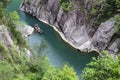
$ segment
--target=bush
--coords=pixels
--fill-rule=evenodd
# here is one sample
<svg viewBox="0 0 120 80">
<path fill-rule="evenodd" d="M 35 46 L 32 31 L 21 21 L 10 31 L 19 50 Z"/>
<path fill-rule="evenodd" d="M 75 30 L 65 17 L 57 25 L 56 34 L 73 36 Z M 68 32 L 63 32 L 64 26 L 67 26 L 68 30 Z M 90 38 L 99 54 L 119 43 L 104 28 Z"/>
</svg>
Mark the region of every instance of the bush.
<svg viewBox="0 0 120 80">
<path fill-rule="evenodd" d="M 103 0 L 105 1 L 101 4 L 103 4 L 103 8 L 102 9 L 99 13 L 100 14 L 96 14 L 100 16 L 98 18 L 97 21 L 99 21 L 95 24 L 99 25 L 102 21 L 103 22 L 116 15 L 117 14 L 119 14 L 120 10 L 120 3 L 119 5 L 120 1 L 120 0 Z"/>
<path fill-rule="evenodd" d="M 63 10 L 63 11 L 67 12 L 65 11 L 72 11 L 74 8 L 74 3 L 72 2 L 69 3 L 68 0 L 60 0 L 60 4 Z"/>
<path fill-rule="evenodd" d="M 30 0 L 27 0 L 26 2 L 29 6 L 30 4 Z"/>
<path fill-rule="evenodd" d="M 117 21 L 115 27 L 115 32 L 118 34 L 120 34 L 120 15 L 118 18 L 117 16 Z"/>
<path fill-rule="evenodd" d="M 0 42 L 0 60 L 2 60 L 7 57 L 8 53 L 8 51 L 5 46 L 4 46 L 2 42 Z"/>
<path fill-rule="evenodd" d="M 78 77 L 74 71 L 72 67 L 68 67 L 67 65 L 64 65 L 63 68 L 59 69 L 54 67 L 49 68 L 48 70 L 44 75 L 42 79 L 43 80 L 79 80 Z"/>
<path fill-rule="evenodd" d="M 0 61 L 0 79 L 3 80 L 13 80 L 14 75 L 14 71 L 12 66 L 10 66 L 12 65 L 5 61 Z"/>
<path fill-rule="evenodd" d="M 93 58 L 92 62 L 88 63 L 86 68 L 84 68 L 83 72 L 81 76 L 82 76 L 83 80 L 120 80 L 120 70 L 119 72 L 120 68 L 120 56 L 116 57 L 117 58 L 112 58 L 111 55 L 107 54 L 109 53 L 105 51 L 103 53 L 103 57 Z"/>
</svg>

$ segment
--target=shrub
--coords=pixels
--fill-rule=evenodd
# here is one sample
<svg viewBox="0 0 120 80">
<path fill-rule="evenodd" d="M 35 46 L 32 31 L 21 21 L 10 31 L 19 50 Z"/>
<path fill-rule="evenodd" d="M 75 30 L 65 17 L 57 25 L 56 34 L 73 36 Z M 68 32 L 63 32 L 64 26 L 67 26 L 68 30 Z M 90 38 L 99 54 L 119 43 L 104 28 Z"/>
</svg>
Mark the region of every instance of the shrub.
<svg viewBox="0 0 120 80">
<path fill-rule="evenodd" d="M 120 70 L 119 72 L 120 66 L 120 56 L 116 57 L 117 58 L 112 58 L 110 54 L 109 56 L 109 53 L 105 51 L 103 53 L 103 57 L 93 58 L 92 62 L 88 63 L 86 68 L 84 68 L 83 72 L 81 76 L 82 76 L 83 80 L 119 80 L 120 78 Z"/>
<path fill-rule="evenodd" d="M 29 6 L 30 4 L 30 0 L 27 0 L 26 2 Z"/>
<path fill-rule="evenodd" d="M 120 34 L 120 15 L 118 18 L 117 16 L 117 21 L 115 27 L 115 32 L 118 34 Z"/>
<path fill-rule="evenodd" d="M 3 80 L 13 80 L 14 75 L 14 71 L 12 66 L 10 66 L 12 65 L 5 61 L 0 61 L 0 79 Z"/>
<path fill-rule="evenodd" d="M 70 2 L 69 4 L 68 0 L 60 0 L 60 4 L 63 10 L 63 11 L 67 12 L 65 11 L 72 11 L 74 8 L 74 2 Z"/>
</svg>

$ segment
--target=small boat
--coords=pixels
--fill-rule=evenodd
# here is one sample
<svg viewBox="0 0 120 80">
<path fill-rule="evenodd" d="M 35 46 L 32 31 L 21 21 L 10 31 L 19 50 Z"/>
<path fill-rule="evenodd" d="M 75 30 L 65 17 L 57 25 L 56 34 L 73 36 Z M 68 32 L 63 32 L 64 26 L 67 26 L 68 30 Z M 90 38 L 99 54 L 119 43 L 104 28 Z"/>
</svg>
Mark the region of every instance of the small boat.
<svg viewBox="0 0 120 80">
<path fill-rule="evenodd" d="M 42 29 L 37 25 L 39 24 L 35 24 L 34 26 L 34 30 L 40 33 L 43 33 Z"/>
</svg>

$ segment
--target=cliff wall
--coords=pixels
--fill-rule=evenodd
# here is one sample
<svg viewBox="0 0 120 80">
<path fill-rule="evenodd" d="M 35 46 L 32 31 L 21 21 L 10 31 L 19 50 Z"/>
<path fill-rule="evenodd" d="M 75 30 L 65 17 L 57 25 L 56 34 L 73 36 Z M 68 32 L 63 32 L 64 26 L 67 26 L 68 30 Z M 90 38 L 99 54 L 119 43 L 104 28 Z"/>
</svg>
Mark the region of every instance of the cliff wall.
<svg viewBox="0 0 120 80">
<path fill-rule="evenodd" d="M 59 0 L 23 0 L 23 2 L 20 7 L 20 10 L 28 13 L 31 15 L 35 16 L 38 19 L 48 24 L 52 25 L 52 27 L 56 30 L 57 30 L 64 40 L 70 44 L 74 47 L 80 50 L 81 51 L 88 52 L 95 51 L 99 52 L 106 49 L 107 50 L 111 53 L 111 54 L 116 55 L 118 51 L 118 47 L 117 49 L 118 44 L 113 46 L 117 40 L 117 43 L 119 43 L 120 41 L 120 39 L 115 40 L 113 41 L 112 39 L 115 34 L 114 25 L 116 21 L 114 20 L 116 19 L 111 19 L 101 23 L 97 28 L 93 28 L 93 23 L 95 22 L 96 18 L 99 14 L 97 15 L 97 13 L 93 14 L 92 18 L 89 13 L 90 13 L 91 9 L 94 4 L 94 0 L 90 0 L 89 2 L 86 0 L 81 1 L 79 0 L 69 0 L 69 2 L 73 1 L 74 3 L 74 9 L 69 11 L 64 11 L 60 4 Z M 102 4 L 102 0 L 98 3 L 101 5 Z M 99 11 L 100 10 L 96 11 L 99 12 Z M 114 47 L 114 49 L 112 48 Z"/>
</svg>

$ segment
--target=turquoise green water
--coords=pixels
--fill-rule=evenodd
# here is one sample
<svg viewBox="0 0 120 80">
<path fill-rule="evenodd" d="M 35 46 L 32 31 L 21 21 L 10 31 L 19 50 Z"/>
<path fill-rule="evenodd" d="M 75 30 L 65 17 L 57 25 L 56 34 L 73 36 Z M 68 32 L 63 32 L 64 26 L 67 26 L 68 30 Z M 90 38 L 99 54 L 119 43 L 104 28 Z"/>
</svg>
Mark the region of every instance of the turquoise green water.
<svg viewBox="0 0 120 80">
<path fill-rule="evenodd" d="M 51 64 L 55 66 L 60 67 L 64 64 L 66 63 L 72 66 L 73 66 L 73 67 L 77 73 L 78 74 L 80 74 L 83 69 L 84 68 L 86 64 L 90 62 L 92 57 L 96 56 L 98 55 L 94 53 L 86 54 L 81 53 L 83 52 L 78 52 L 77 50 L 73 48 L 63 41 L 59 35 L 49 26 L 39 21 L 35 18 L 29 15 L 22 12 L 18 9 L 21 2 L 21 0 L 11 0 L 13 1 L 9 4 L 8 9 L 9 12 L 14 11 L 18 11 L 20 18 L 21 21 L 24 22 L 29 25 L 32 26 L 36 23 L 38 23 L 38 24 L 44 32 L 42 35 L 41 35 L 36 32 L 31 35 L 28 40 L 30 46 L 32 49 L 34 44 L 39 45 L 41 41 L 43 41 L 47 44 L 47 48 L 46 49 L 43 53 L 47 56 Z"/>
</svg>

